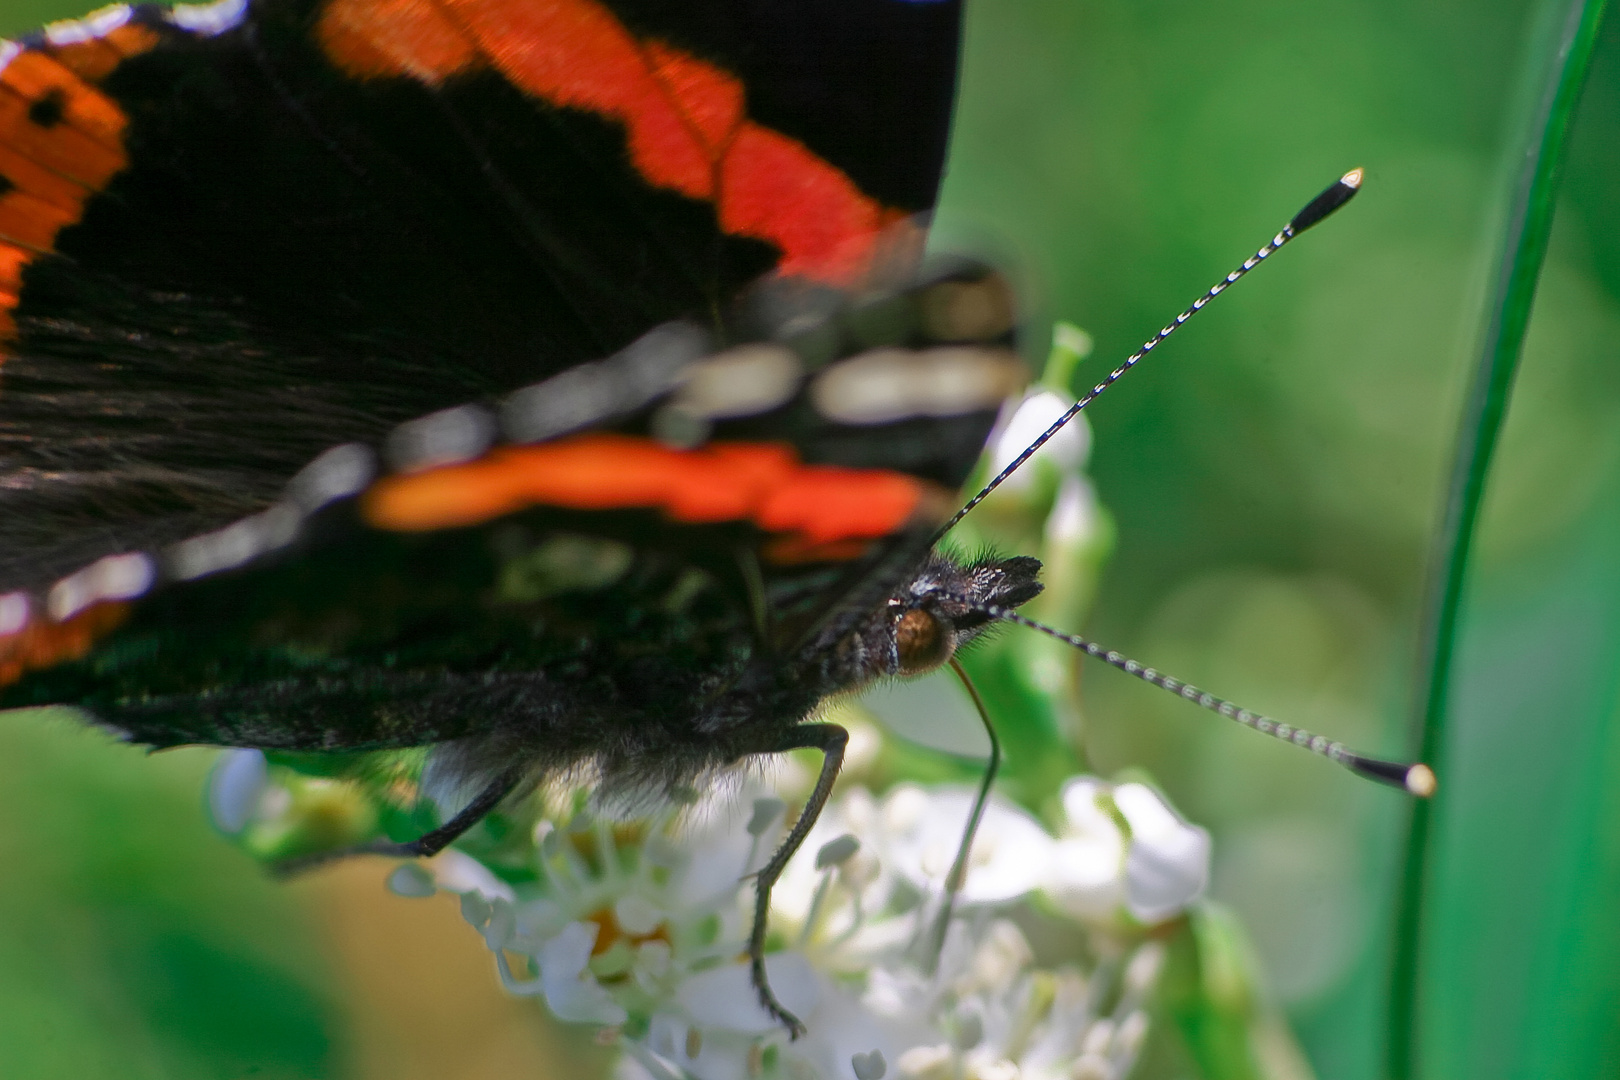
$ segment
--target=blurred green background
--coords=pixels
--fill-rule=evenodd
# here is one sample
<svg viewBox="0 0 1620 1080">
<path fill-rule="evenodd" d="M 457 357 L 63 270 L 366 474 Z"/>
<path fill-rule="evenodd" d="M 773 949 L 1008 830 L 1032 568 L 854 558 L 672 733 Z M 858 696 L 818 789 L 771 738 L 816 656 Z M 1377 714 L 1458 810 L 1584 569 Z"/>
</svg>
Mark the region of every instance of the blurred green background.
<svg viewBox="0 0 1620 1080">
<path fill-rule="evenodd" d="M 1533 49 L 1534 4 L 1358 0 L 1318 6 L 1267 0 L 977 0 L 969 15 L 964 85 L 937 242 L 990 251 L 1013 264 L 1033 302 L 1033 343 L 1053 316 L 1079 322 L 1099 344 L 1078 378 L 1088 384 L 1278 228 L 1312 194 L 1354 164 L 1368 168 L 1365 192 L 1342 214 L 1277 257 L 1096 404 L 1094 474 L 1119 540 L 1087 631 L 1105 643 L 1251 707 L 1392 757 L 1405 753 L 1421 587 L 1511 168 L 1517 86 Z M 1620 23 L 1609 20 L 1577 123 L 1552 246 L 1488 503 L 1463 630 L 1450 758 L 1435 763 L 1444 786 L 1421 991 L 1424 1076 L 1585 1077 L 1620 1073 L 1620 766 L 1614 731 L 1620 672 Z M 274 885 L 203 823 L 204 751 L 144 756 L 39 712 L 0 722 L 0 1076 L 13 1077 L 311 1078 L 575 1075 L 585 1049 L 559 1043 L 532 1007 L 501 998 L 483 954 L 448 906 L 402 901 L 381 892 L 382 866 L 354 866 L 290 887 Z M 1318 1076 L 1352 1079 L 1379 1075 L 1392 897 L 1407 806 L 1402 798 L 1100 668 L 1085 670 L 1086 751 L 1099 773 L 1140 764 L 1216 839 L 1215 895 L 1238 911 Z M 60 0 L 0 0 L 0 34 L 80 11 Z"/>
</svg>

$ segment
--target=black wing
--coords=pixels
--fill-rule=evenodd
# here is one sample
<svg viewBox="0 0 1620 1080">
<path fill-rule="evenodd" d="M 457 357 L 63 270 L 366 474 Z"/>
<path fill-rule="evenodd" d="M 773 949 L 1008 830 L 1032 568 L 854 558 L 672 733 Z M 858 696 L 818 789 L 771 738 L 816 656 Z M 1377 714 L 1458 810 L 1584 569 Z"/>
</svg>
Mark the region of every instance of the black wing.
<svg viewBox="0 0 1620 1080">
<path fill-rule="evenodd" d="M 530 12 L 566 10 L 641 65 L 622 79 L 600 55 L 548 70 L 516 69 L 495 49 L 447 58 L 430 32 L 396 48 L 392 10 L 372 0 L 225 2 L 202 8 L 118 10 L 11 50 L 0 83 L 12 110 L 0 131 L 0 254 L 13 269 L 0 439 L 0 701 L 86 703 L 148 742 L 202 741 L 313 748 L 420 744 L 478 730 L 492 713 L 581 708 L 592 700 L 708 693 L 763 657 L 832 640 L 909 566 L 977 454 L 1016 366 L 1003 350 L 1011 318 L 1000 286 L 971 270 L 903 295 L 847 303 L 813 286 L 867 281 L 902 215 L 931 205 L 942 159 L 955 66 L 958 5 L 887 0 L 567 3 L 502 9 L 501 0 L 451 0 L 412 9 L 456 14 L 470 40 L 519 35 Z M 473 522 L 400 530 L 367 518 L 375 449 L 404 477 L 481 458 L 491 443 L 562 445 L 589 429 L 655 446 L 784 448 L 806 470 L 834 467 L 911 486 L 906 512 L 844 532 L 788 527 L 757 514 L 700 522 L 630 494 L 591 510 L 543 498 Z M 788 349 L 796 369 L 777 397 L 692 409 L 690 373 L 718 362 L 708 351 L 754 338 Z M 680 168 L 691 145 L 658 126 L 664 101 L 712 154 L 712 190 Z M 793 279 L 734 303 L 739 287 L 775 266 Z M 709 128 L 731 95 L 745 106 L 718 140 Z M 659 89 L 651 104 L 619 92 L 651 72 Z M 694 311 L 701 321 L 670 337 L 647 329 Z"/>
<path fill-rule="evenodd" d="M 702 192 L 678 177 L 681 145 L 645 147 L 650 121 L 612 103 L 617 73 L 595 53 L 563 60 L 600 98 L 514 84 L 518 75 L 486 57 L 439 73 L 357 60 L 356 35 L 388 36 L 392 7 L 370 0 L 226 0 L 206 7 L 108 9 L 90 23 L 61 26 L 8 52 L 0 80 L 0 305 L 10 332 L 0 391 L 0 591 L 37 588 L 104 555 L 173 542 L 270 504 L 291 476 L 321 451 L 348 440 L 377 441 L 397 423 L 446 407 L 494 397 L 619 349 L 657 324 L 688 314 L 717 315 L 737 289 L 793 254 L 791 235 L 752 225 L 716 191 Z M 610 0 L 508 7 L 514 12 L 558 9 L 625 36 L 645 62 L 742 90 L 746 102 L 732 129 L 776 134 L 846 181 L 862 206 L 897 215 L 929 208 L 937 187 L 954 84 L 959 5 L 895 0 Z M 449 0 L 427 8 L 505 26 L 501 0 Z M 708 99 L 671 90 L 677 120 L 691 120 Z M 766 210 L 791 219 L 796 210 L 765 191 Z M 708 143 L 717 170 L 731 162 Z"/>
<path fill-rule="evenodd" d="M 303 749 L 358 749 L 422 744 L 508 727 L 554 734 L 546 748 L 565 760 L 590 748 L 550 745 L 574 737 L 593 744 L 610 725 L 672 724 L 671 740 L 704 737 L 701 727 L 800 716 L 833 687 L 811 673 L 845 629 L 879 603 L 951 510 L 954 485 L 974 461 L 1002 401 L 1023 383 L 1023 364 L 1009 348 L 1011 310 L 999 278 L 963 267 L 880 300 L 797 311 L 764 327 L 753 310 L 735 332 L 775 330 L 713 353 L 693 324 L 661 327 L 613 357 L 580 366 L 507 397 L 497 415 L 470 404 L 397 427 L 380 451 L 350 443 L 319 456 L 269 510 L 159 549 L 107 557 L 29 599 L 33 620 L 14 637 L 12 685 L 0 691 L 0 705 L 80 702 L 145 743 L 203 742 Z M 756 688 L 733 702 L 735 717 L 705 711 L 741 683 Z"/>
</svg>

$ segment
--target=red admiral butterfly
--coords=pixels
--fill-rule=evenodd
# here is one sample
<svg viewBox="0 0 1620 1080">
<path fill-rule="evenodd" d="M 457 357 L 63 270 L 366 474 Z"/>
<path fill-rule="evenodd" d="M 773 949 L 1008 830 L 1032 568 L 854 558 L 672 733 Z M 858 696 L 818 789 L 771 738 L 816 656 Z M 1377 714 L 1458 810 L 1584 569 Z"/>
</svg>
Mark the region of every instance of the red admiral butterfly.
<svg viewBox="0 0 1620 1080">
<path fill-rule="evenodd" d="M 926 671 L 1041 590 L 1033 558 L 954 561 L 931 550 L 1005 400 L 1023 384 L 1010 294 L 993 272 L 965 263 L 907 277 L 919 226 L 936 195 L 954 89 L 959 0 L 222 0 L 170 8 L 114 6 L 0 51 L 0 706 L 76 703 L 133 742 L 336 752 L 435 745 L 434 764 L 478 790 L 465 810 L 415 841 L 365 849 L 398 856 L 438 852 L 516 789 L 588 763 L 608 788 L 673 787 L 755 755 L 815 747 L 825 763 L 805 811 L 760 877 L 752 956 L 763 1001 L 792 1028 L 763 980 L 764 913 L 770 887 L 809 829 L 838 771 L 846 733 L 810 719 L 823 699 L 877 678 Z M 1341 181 L 1294 223 L 1304 229 L 1354 191 Z"/>
</svg>

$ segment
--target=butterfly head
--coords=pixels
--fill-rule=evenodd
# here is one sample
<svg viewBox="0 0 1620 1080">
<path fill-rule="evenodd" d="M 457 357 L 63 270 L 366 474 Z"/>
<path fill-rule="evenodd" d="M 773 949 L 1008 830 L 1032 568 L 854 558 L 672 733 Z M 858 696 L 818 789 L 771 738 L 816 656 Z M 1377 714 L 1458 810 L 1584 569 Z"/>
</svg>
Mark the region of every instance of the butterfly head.
<svg viewBox="0 0 1620 1080">
<path fill-rule="evenodd" d="M 873 673 L 910 676 L 924 673 L 945 664 L 962 647 L 981 634 L 993 620 L 985 611 L 986 607 L 1018 607 L 1033 598 L 1044 588 L 1037 578 L 1042 564 L 1037 559 L 1021 556 L 1004 559 L 986 558 L 963 564 L 935 554 L 887 600 L 878 625 L 870 628 L 882 631 L 889 646 L 875 657 L 884 669 Z"/>
</svg>

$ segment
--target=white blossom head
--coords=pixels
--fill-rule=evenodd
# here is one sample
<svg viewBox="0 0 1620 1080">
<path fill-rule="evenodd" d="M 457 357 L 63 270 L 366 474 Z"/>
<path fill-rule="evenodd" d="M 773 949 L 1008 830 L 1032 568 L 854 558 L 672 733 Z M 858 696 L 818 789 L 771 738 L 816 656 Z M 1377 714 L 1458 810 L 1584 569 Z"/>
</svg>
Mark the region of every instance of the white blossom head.
<svg viewBox="0 0 1620 1080">
<path fill-rule="evenodd" d="M 773 797 L 714 798 L 683 814 L 670 810 L 636 822 L 613 822 L 585 810 L 535 828 L 529 873 L 482 862 L 458 851 L 394 869 L 388 885 L 403 897 L 446 891 L 459 895 L 463 916 L 481 935 L 509 992 L 540 999 L 558 1020 L 595 1027 L 623 1048 L 620 1080 L 924 1080 L 952 1078 L 1043 1080 L 1125 1076 L 1141 1044 L 1163 948 L 1151 940 L 1112 942 L 1107 958 L 1042 958 L 1011 915 L 1047 894 L 1061 913 L 1063 895 L 1054 882 L 1086 826 L 1098 831 L 1078 781 L 1065 794 L 1075 807 L 1056 836 L 1031 814 L 999 798 L 990 799 L 942 945 L 938 931 L 942 889 L 971 808 L 972 790 L 899 784 L 879 798 L 856 786 L 832 800 L 774 892 L 767 973 L 776 996 L 806 1025 L 807 1035 L 795 1041 L 761 1006 L 745 960 L 754 871 L 769 854 L 783 829 L 785 806 Z M 1113 890 L 1131 898 L 1129 849 L 1114 825 Z M 1164 825 L 1126 796 L 1125 803 L 1151 829 Z M 1094 793 L 1147 787 L 1089 782 Z"/>
<path fill-rule="evenodd" d="M 1185 823 L 1154 789 L 1142 783 L 1109 784 L 1091 777 L 1078 777 L 1066 782 L 1061 795 L 1065 818 L 1045 887 L 1057 908 L 1077 918 L 1100 923 L 1116 923 L 1126 916 L 1138 925 L 1153 926 L 1181 915 L 1202 896 L 1209 877 L 1210 839 L 1205 829 Z"/>
</svg>

